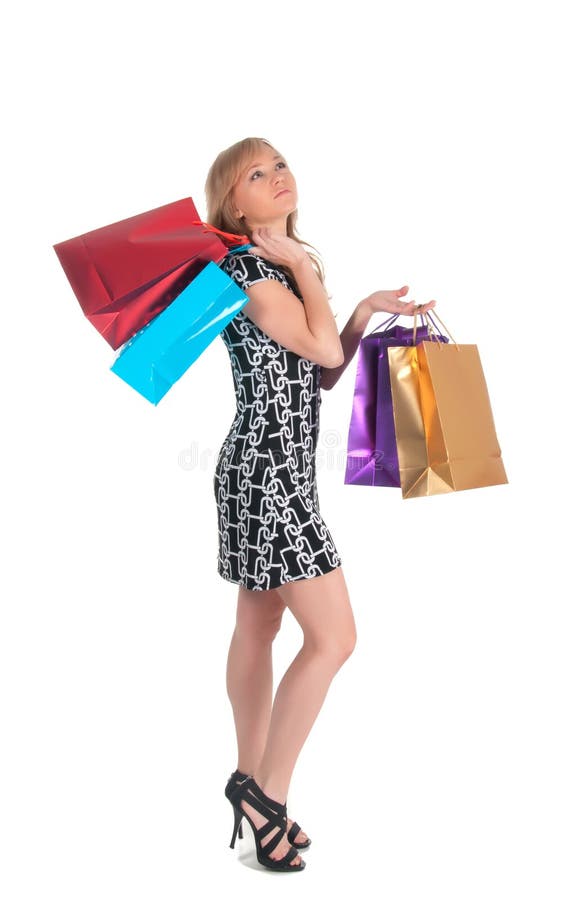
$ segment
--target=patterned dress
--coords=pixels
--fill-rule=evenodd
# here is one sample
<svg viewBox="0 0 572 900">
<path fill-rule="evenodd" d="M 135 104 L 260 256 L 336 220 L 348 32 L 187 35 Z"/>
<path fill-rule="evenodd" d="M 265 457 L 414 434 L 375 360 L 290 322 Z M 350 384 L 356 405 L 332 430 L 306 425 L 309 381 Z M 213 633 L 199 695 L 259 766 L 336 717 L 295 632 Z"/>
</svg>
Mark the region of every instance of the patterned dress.
<svg viewBox="0 0 572 900">
<path fill-rule="evenodd" d="M 220 334 L 229 352 L 236 397 L 236 414 L 218 455 L 213 480 L 218 520 L 218 573 L 225 579 L 254 591 L 271 589 L 292 581 L 318 576 L 340 566 L 342 562 L 330 533 L 319 511 L 315 458 L 319 427 L 320 390 L 319 385 L 320 366 L 287 349 L 264 333 L 246 314 L 248 304 L 228 324 Z M 303 301 L 297 286 L 282 267 L 244 251 L 228 254 L 219 266 L 244 290 L 258 282 L 268 279 L 277 280 Z"/>
</svg>

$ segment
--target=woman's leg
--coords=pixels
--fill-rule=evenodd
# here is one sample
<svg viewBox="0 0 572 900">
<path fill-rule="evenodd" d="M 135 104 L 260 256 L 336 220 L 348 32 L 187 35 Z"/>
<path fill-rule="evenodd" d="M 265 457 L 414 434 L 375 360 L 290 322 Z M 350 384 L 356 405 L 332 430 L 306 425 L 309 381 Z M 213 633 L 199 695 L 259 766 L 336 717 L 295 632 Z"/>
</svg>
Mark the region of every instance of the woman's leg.
<svg viewBox="0 0 572 900">
<path fill-rule="evenodd" d="M 241 586 L 238 592 L 236 622 L 229 649 L 226 676 L 227 692 L 232 705 L 238 745 L 238 770 L 247 773 L 253 773 L 263 754 L 266 742 L 271 713 L 273 688 L 272 643 L 280 627 L 285 604 L 276 590 L 262 591 L 251 591 Z"/>
<path fill-rule="evenodd" d="M 291 582 L 277 589 L 278 593 L 298 621 L 303 631 L 303 646 L 283 676 L 275 695 L 264 752 L 254 772 L 255 779 L 265 793 L 283 804 L 286 800 L 289 785 L 296 760 L 323 703 L 333 677 L 353 651 L 356 641 L 356 626 L 342 569 L 339 567 L 322 576 Z"/>
<path fill-rule="evenodd" d="M 338 568 L 322 576 L 291 582 L 276 589 L 301 626 L 304 637 L 303 646 L 283 676 L 275 695 L 264 753 L 253 773 L 256 781 L 266 794 L 281 803 L 286 802 L 288 789 L 295 762 L 322 705 L 333 677 L 354 649 L 356 641 L 355 622 L 342 569 Z M 243 798 L 242 805 L 259 828 L 267 820 Z M 285 855 L 290 846 L 285 835 L 270 856 L 278 859 Z M 275 833 L 274 828 L 262 843 L 269 841 Z M 300 864 L 299 853 L 290 864 Z"/>
<path fill-rule="evenodd" d="M 237 769 L 248 774 L 254 773 L 264 752 L 271 715 L 273 688 L 272 643 L 281 626 L 282 616 L 286 606 L 276 590 L 262 591 L 251 591 L 240 586 L 238 593 L 236 623 L 229 650 L 227 666 L 227 691 L 232 705 L 237 737 L 238 753 Z M 293 843 L 303 843 L 309 836 L 301 829 Z M 286 843 L 274 857 L 279 858 L 289 849 Z M 287 828 L 291 826 L 293 820 L 288 817 Z M 263 824 L 265 819 L 261 816 L 259 824 Z"/>
</svg>

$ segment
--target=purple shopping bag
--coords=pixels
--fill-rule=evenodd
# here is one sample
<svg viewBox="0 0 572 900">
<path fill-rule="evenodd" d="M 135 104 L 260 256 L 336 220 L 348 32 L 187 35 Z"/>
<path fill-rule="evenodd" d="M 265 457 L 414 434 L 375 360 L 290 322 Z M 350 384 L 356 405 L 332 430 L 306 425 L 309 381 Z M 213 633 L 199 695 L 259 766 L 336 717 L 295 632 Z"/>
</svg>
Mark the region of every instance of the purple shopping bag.
<svg viewBox="0 0 572 900">
<path fill-rule="evenodd" d="M 413 328 L 399 326 L 387 327 L 398 318 L 400 314 L 394 314 L 360 341 L 351 418 L 348 435 L 346 465 L 344 483 L 372 486 L 400 487 L 400 478 L 392 403 L 391 386 L 387 350 L 391 346 L 413 346 Z M 432 328 L 426 323 L 416 329 L 415 344 L 428 339 L 432 330 L 435 339 L 448 342 L 448 338 L 441 334 L 428 312 L 420 318 L 429 317 Z"/>
</svg>

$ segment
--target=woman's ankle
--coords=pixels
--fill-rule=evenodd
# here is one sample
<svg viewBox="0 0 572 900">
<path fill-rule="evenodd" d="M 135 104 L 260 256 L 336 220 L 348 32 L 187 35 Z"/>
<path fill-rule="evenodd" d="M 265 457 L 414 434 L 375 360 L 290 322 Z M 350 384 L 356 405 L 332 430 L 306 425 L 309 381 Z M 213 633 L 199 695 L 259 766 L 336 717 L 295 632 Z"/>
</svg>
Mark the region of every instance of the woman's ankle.
<svg viewBox="0 0 572 900">
<path fill-rule="evenodd" d="M 288 789 L 288 783 L 272 774 L 267 774 L 262 770 L 256 768 L 253 775 L 254 779 L 261 789 L 266 795 L 280 804 L 286 804 Z"/>
</svg>

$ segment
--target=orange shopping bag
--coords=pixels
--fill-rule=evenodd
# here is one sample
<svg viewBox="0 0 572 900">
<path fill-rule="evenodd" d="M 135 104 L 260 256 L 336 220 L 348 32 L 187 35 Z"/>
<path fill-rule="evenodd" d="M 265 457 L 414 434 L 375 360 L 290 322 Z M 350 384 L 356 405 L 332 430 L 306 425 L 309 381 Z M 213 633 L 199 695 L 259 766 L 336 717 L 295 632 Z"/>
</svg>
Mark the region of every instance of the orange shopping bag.
<svg viewBox="0 0 572 900">
<path fill-rule="evenodd" d="M 404 499 L 508 483 L 495 428 L 490 400 L 477 346 L 472 344 L 445 343 L 437 340 L 434 331 L 430 339 L 413 346 L 389 347 L 388 352 L 393 409 L 402 494 Z M 417 322 L 415 313 L 414 334 Z"/>
</svg>

